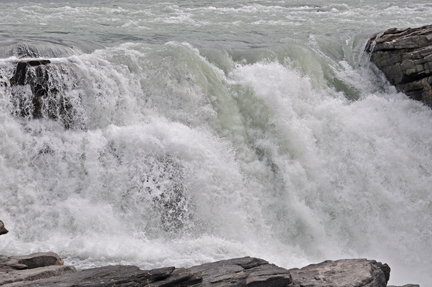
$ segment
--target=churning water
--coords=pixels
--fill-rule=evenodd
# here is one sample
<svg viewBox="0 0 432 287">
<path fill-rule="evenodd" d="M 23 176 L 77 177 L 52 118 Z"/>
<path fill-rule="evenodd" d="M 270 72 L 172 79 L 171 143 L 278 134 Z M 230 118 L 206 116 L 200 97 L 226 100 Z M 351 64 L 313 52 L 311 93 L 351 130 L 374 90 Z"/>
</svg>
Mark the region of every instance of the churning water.
<svg viewBox="0 0 432 287">
<path fill-rule="evenodd" d="M 164 266 L 189 266 L 211 261 L 248 255 L 259 257 L 286 268 L 299 267 L 329 259 L 364 257 L 388 263 L 392 268 L 392 284 L 419 283 L 424 287 L 432 285 L 432 110 L 394 90 L 369 62 L 363 50 L 368 35 L 392 27 L 415 27 L 432 23 L 432 5 L 429 0 L 395 1 L 357 0 L 335 1 L 266 0 L 256 1 L 207 1 L 203 0 L 161 1 L 11 1 L 0 0 L 0 217 L 11 232 L 0 239 L 0 252 L 8 255 L 50 250 L 59 253 L 67 263 L 82 268 L 112 264 L 134 264 L 146 269 Z M 45 90 L 70 108 L 68 114 L 50 115 L 46 108 L 35 118 L 28 107 L 33 92 L 28 85 L 11 85 L 17 61 L 31 58 L 50 60 Z M 36 66 L 27 72 L 38 75 Z"/>
</svg>

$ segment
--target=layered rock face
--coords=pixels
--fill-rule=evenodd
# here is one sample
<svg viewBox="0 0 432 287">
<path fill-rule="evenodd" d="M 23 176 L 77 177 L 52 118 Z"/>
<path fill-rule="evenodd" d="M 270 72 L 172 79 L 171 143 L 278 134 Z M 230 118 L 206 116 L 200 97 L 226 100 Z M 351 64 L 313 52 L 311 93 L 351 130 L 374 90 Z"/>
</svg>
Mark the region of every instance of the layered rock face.
<svg viewBox="0 0 432 287">
<path fill-rule="evenodd" d="M 62 261 L 56 254 L 50 252 L 46 253 L 38 253 L 27 256 L 0 257 L 0 286 L 9 287 L 23 286 L 70 287 L 91 286 L 95 287 L 110 286 L 143 286 L 162 287 L 175 286 L 182 287 L 189 286 L 202 287 L 206 286 L 211 287 L 291 287 L 299 286 L 318 287 L 346 287 L 350 286 L 363 287 L 385 287 L 389 278 L 390 269 L 387 265 L 364 259 L 354 259 L 331 261 L 310 265 L 301 269 L 294 269 L 288 270 L 269 263 L 262 259 L 247 257 L 208 263 L 188 268 L 181 268 L 169 267 L 150 270 L 141 270 L 135 266 L 109 266 L 78 271 L 72 266 L 64 266 Z"/>
<path fill-rule="evenodd" d="M 411 29 L 401 29 L 393 28 L 377 34 L 370 38 L 366 46 L 366 51 L 371 53 L 371 61 L 381 70 L 382 70 L 391 84 L 395 85 L 398 90 L 403 92 L 411 98 L 417 100 L 421 101 L 432 108 L 432 25 Z"/>
</svg>

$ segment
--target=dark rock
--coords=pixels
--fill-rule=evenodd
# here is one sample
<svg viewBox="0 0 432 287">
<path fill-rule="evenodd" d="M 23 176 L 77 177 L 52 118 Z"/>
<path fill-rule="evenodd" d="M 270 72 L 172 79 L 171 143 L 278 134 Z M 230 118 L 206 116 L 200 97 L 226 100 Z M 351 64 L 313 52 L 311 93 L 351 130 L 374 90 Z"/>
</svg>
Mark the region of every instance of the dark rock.
<svg viewBox="0 0 432 287">
<path fill-rule="evenodd" d="M 2 235 L 8 233 L 8 231 L 5 227 L 3 221 L 0 220 L 0 235 Z"/>
<path fill-rule="evenodd" d="M 297 285 L 312 287 L 340 287 L 344 286 L 369 287 L 386 287 L 389 279 L 390 271 L 389 266 L 372 260 L 362 259 L 344 259 L 346 260 L 327 261 L 317 264 L 313 264 L 300 269 L 293 269 L 289 270 L 291 274 L 293 282 Z"/>
<path fill-rule="evenodd" d="M 73 82 L 74 76 L 72 70 L 63 64 L 58 63 L 53 65 L 50 60 L 44 59 L 35 59 L 31 60 L 23 60 L 17 63 L 13 76 L 9 79 L 12 97 L 11 100 L 15 108 L 14 113 L 17 116 L 30 119 L 48 118 L 49 119 L 61 121 L 67 129 L 72 127 L 77 112 L 72 100 L 64 94 L 69 88 L 69 82 Z M 29 93 L 25 87 L 29 85 Z"/>
<path fill-rule="evenodd" d="M 432 25 L 422 27 L 413 29 L 401 29 L 393 28 L 374 35 L 370 38 L 366 46 L 366 51 L 371 53 L 371 60 L 384 73 L 391 84 L 395 85 L 398 90 L 403 92 L 411 98 L 423 102 L 430 107 L 432 106 Z"/>
<path fill-rule="evenodd" d="M 243 258 L 233 259 L 204 264 L 190 268 L 188 269 L 195 273 L 202 272 L 202 282 L 193 286 L 216 286 L 220 287 L 239 286 L 243 286 L 258 287 L 263 286 L 271 287 L 288 286 L 292 281 L 289 271 L 271 264 L 264 260 L 250 257 L 245 257 Z"/>
<path fill-rule="evenodd" d="M 385 287 L 389 278 L 390 269 L 386 264 L 364 259 L 355 259 L 331 261 L 310 265 L 301 269 L 286 270 L 261 259 L 248 257 L 226 260 L 204 264 L 188 268 L 181 268 L 169 267 L 150 270 L 141 270 L 135 266 L 109 266 L 89 269 L 77 272 L 72 266 L 53 265 L 49 264 L 63 264 L 62 260 L 54 253 L 40 253 L 27 256 L 5 257 L 0 256 L 0 286 L 5 287 L 28 286 L 59 287 L 106 287 L 110 286 L 125 287 L 139 286 L 158 287 L 184 287 L 188 286 L 203 287 L 287 287 L 291 286 L 316 287 L 340 287 L 344 286 L 369 287 Z M 420 287 L 417 285 L 406 285 L 405 287 Z M 23 266 L 28 269 L 18 271 Z M 23 265 L 18 268 L 16 265 Z"/>
</svg>

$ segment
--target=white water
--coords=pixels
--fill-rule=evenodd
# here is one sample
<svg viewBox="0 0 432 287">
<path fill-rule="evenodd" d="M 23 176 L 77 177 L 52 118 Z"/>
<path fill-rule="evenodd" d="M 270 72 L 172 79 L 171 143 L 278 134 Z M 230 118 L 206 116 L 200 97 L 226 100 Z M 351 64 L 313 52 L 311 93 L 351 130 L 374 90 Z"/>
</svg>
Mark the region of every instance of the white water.
<svg viewBox="0 0 432 287">
<path fill-rule="evenodd" d="M 144 268 L 167 266 L 189 266 L 211 261 L 248 255 L 262 258 L 286 268 L 299 267 L 329 259 L 365 257 L 390 264 L 392 284 L 418 283 L 427 287 L 432 281 L 432 225 L 432 151 L 431 110 L 399 93 L 373 70 L 362 50 L 368 33 L 392 27 L 418 26 L 432 23 L 432 5 L 425 1 L 401 2 L 376 4 L 372 1 L 333 4 L 311 3 L 307 5 L 293 1 L 219 2 L 190 1 L 186 3 L 81 3 L 77 1 L 50 3 L 2 3 L 0 7 L 0 83 L 12 77 L 20 45 L 40 52 L 33 57 L 50 58 L 55 67 L 66 67 L 66 76 L 53 68 L 51 83 L 76 104 L 74 127 L 65 131 L 63 123 L 47 119 L 25 119 L 15 116 L 11 98 L 18 88 L 0 84 L 0 217 L 11 232 L 0 238 L 0 253 L 11 255 L 50 250 L 59 253 L 67 263 L 82 268 L 112 264 L 134 264 Z M 21 93 L 31 93 L 26 87 L 19 87 Z"/>
</svg>

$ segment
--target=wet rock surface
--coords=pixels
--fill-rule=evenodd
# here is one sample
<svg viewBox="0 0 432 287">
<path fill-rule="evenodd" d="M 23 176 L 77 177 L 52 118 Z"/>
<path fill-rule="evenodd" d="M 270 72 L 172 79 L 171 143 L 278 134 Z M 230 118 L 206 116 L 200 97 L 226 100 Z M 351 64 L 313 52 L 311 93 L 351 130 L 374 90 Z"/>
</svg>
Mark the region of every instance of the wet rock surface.
<svg viewBox="0 0 432 287">
<path fill-rule="evenodd" d="M 219 261 L 186 268 L 167 267 L 150 270 L 142 270 L 135 266 L 125 266 L 119 265 L 94 268 L 78 271 L 72 266 L 65 266 L 63 260 L 56 254 L 52 252 L 42 252 L 24 256 L 0 256 L 0 286 L 8 287 L 25 286 L 64 287 L 78 287 L 91 286 L 96 287 L 121 286 L 184 287 L 188 286 L 203 287 L 240 287 L 244 286 L 253 287 L 352 287 L 386 287 L 390 276 L 390 267 L 374 260 L 360 259 L 346 259 L 334 261 L 329 260 L 318 264 L 312 264 L 300 269 L 296 268 L 288 270 L 277 266 L 259 258 L 245 257 Z M 419 285 L 408 284 L 401 287 L 419 287 Z M 0 229 L 5 227 L 0 220 Z"/>
<path fill-rule="evenodd" d="M 408 96 L 413 99 L 421 101 L 432 108 L 432 25 L 417 28 L 413 28 L 401 29 L 393 28 L 374 35 L 370 38 L 366 46 L 366 51 L 371 54 L 371 61 L 384 73 L 391 84 L 395 85 L 398 90 L 403 92 Z"/>
<path fill-rule="evenodd" d="M 350 259 L 334 261 L 327 261 L 317 264 L 313 264 L 300 269 L 294 269 L 288 270 L 269 263 L 262 259 L 248 257 L 231 259 L 185 268 L 168 267 L 150 270 L 142 270 L 135 266 L 108 266 L 77 271 L 73 266 L 64 266 L 62 260 L 56 254 L 50 252 L 46 253 L 38 253 L 27 256 L 0 257 L 0 285 L 5 287 L 20 286 L 72 287 L 87 286 L 145 286 L 160 287 L 177 286 L 181 287 L 188 286 L 202 287 L 206 286 L 219 287 L 225 286 L 274 287 L 300 286 L 317 287 L 337 287 L 341 286 L 372 287 L 385 287 L 389 278 L 390 269 L 386 264 L 382 264 L 373 260 L 359 259 Z M 418 287 L 418 285 L 406 285 L 403 287 Z"/>
<path fill-rule="evenodd" d="M 79 102 L 79 99 L 72 99 L 67 96 L 73 87 L 74 78 L 73 71 L 66 65 L 62 63 L 53 63 L 47 59 L 33 59 L 29 60 L 22 60 L 16 63 L 15 71 L 9 81 L 12 96 L 11 101 L 14 107 L 14 114 L 19 117 L 30 119 L 36 119 L 45 118 L 62 122 L 66 128 L 71 128 L 75 123 L 77 111 L 74 102 Z"/>
</svg>

